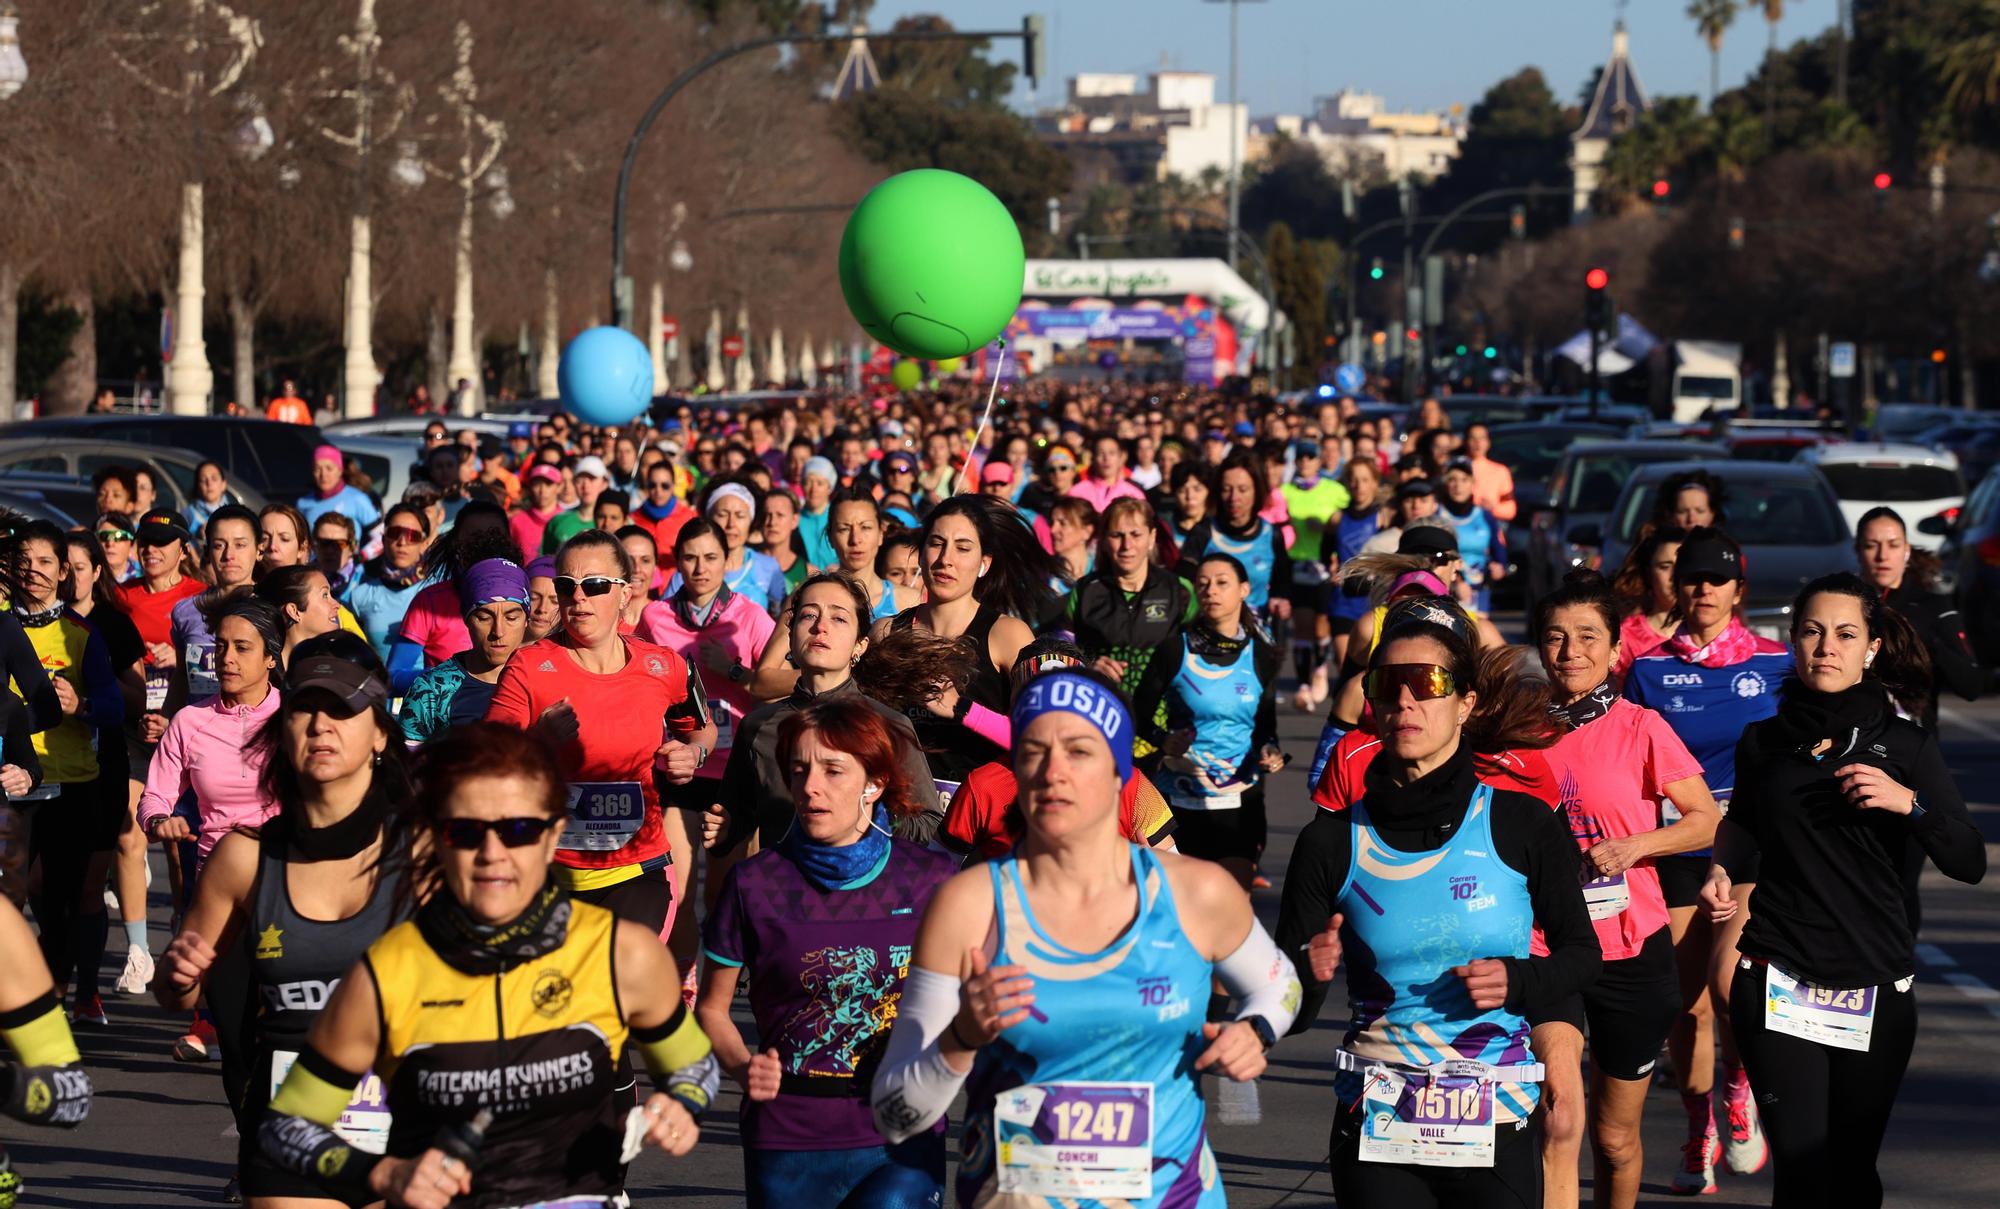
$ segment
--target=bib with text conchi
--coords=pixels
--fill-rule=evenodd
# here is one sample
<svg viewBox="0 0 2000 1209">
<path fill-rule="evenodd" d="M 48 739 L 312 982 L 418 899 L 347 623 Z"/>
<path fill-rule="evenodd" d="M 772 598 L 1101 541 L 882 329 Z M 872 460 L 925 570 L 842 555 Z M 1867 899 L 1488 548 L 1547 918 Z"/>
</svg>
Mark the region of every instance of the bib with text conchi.
<svg viewBox="0 0 2000 1209">
<path fill-rule="evenodd" d="M 1153 1192 L 1152 1162 L 1153 1086 L 1148 1083 L 1074 1082 L 1027 1085 L 998 1094 L 993 1111 L 997 1154 L 996 1171 L 999 1192 L 1105 1201 L 1147 1199 Z"/>
</svg>

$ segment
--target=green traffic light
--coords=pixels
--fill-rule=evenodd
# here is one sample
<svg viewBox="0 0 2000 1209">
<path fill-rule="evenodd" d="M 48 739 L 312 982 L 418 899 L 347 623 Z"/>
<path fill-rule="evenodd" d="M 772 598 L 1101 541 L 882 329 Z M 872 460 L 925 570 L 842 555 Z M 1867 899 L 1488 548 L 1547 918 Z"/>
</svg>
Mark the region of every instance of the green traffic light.
<svg viewBox="0 0 2000 1209">
<path fill-rule="evenodd" d="M 1487 359 L 1497 359 L 1497 349 L 1493 346 L 1488 345 L 1483 350 L 1483 356 Z"/>
<path fill-rule="evenodd" d="M 1467 345 L 1462 344 L 1456 345 L 1455 354 L 1461 357 L 1466 355 L 1468 351 Z"/>
<path fill-rule="evenodd" d="M 1384 269 L 1378 265 L 1370 268 L 1370 274 L 1371 280 L 1381 280 L 1384 276 Z"/>
</svg>

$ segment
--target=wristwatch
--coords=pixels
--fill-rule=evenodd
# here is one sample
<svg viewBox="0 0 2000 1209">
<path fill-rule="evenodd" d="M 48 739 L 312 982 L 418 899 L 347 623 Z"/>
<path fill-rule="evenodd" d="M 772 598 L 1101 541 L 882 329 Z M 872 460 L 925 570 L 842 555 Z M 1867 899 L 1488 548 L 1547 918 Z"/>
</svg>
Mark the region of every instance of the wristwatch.
<svg viewBox="0 0 2000 1209">
<path fill-rule="evenodd" d="M 1257 1015 L 1252 1015 L 1240 1021 L 1248 1024 L 1256 1035 L 1264 1051 L 1268 1052 L 1277 1043 L 1277 1037 L 1272 1026 L 1264 1017 Z"/>
<path fill-rule="evenodd" d="M 1911 807 L 1907 817 L 1913 820 L 1919 819 L 1925 816 L 1926 810 L 1918 793 L 1913 790 Z"/>
<path fill-rule="evenodd" d="M 739 660 L 732 663 L 725 673 L 727 677 L 732 683 L 743 684 L 750 678 L 751 669 Z"/>
</svg>

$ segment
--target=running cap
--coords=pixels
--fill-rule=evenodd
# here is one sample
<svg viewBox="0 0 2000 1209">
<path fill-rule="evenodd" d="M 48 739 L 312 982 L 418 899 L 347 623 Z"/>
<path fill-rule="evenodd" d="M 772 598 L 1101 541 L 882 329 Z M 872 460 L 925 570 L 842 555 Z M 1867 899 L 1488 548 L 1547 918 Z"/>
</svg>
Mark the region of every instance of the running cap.
<svg viewBox="0 0 2000 1209">
<path fill-rule="evenodd" d="M 1692 531 L 1682 543 L 1676 557 L 1673 577 L 1676 582 L 1689 581 L 1704 577 L 1719 577 L 1727 581 L 1740 581 L 1745 578 L 1740 549 L 1735 541 L 1720 531 L 1712 528 L 1700 528 Z"/>
<path fill-rule="evenodd" d="M 1303 459 L 1314 459 L 1320 456 L 1321 450 L 1318 442 L 1309 438 L 1301 438 L 1294 443 L 1294 453 L 1296 458 Z"/>
<path fill-rule="evenodd" d="M 1398 500 L 1435 495 L 1435 489 L 1428 479 L 1420 477 L 1405 481 L 1398 486 L 1395 496 Z"/>
<path fill-rule="evenodd" d="M 333 462 L 336 467 L 344 467 L 344 456 L 340 450 L 332 444 L 322 443 L 315 448 L 312 456 L 314 461 L 327 460 Z"/>
<path fill-rule="evenodd" d="M 524 482 L 531 483 L 540 480 L 545 480 L 560 484 L 562 480 L 561 472 L 553 465 L 546 463 L 537 463 L 522 476 Z"/>
<path fill-rule="evenodd" d="M 1455 531 L 1447 526 L 1422 525 L 1413 523 L 1402 530 L 1396 552 L 1401 555 L 1422 555 L 1434 557 L 1444 555 L 1457 556 L 1460 552 Z"/>
<path fill-rule="evenodd" d="M 1418 587 L 1431 595 L 1442 596 L 1449 594 L 1444 581 L 1429 570 L 1418 570 L 1404 573 L 1392 581 L 1389 597 L 1392 601 L 1400 593 L 1411 587 Z"/>
<path fill-rule="evenodd" d="M 1235 436 L 1242 437 L 1254 436 L 1256 432 L 1255 425 L 1248 420 L 1236 422 L 1233 431 Z"/>
<path fill-rule="evenodd" d="M 824 456 L 814 456 L 806 461 L 802 471 L 802 479 L 809 479 L 816 476 L 834 485 L 838 485 L 839 475 L 832 461 Z"/>
<path fill-rule="evenodd" d="M 1003 460 L 989 461 L 982 469 L 980 477 L 982 484 L 1010 484 L 1013 479 L 1013 469 L 1010 464 Z"/>
<path fill-rule="evenodd" d="M 141 518 L 136 530 L 137 543 L 145 546 L 163 545 L 178 541 L 183 542 L 191 540 L 191 535 L 183 519 L 178 513 L 166 508 L 155 508 L 145 513 Z"/>
<path fill-rule="evenodd" d="M 540 556 L 528 563 L 525 569 L 526 576 L 530 581 L 534 578 L 554 578 L 556 574 L 556 564 L 553 556 Z"/>
<path fill-rule="evenodd" d="M 527 607 L 529 597 L 527 572 L 514 561 L 503 558 L 490 558 L 476 563 L 465 571 L 458 586 L 462 612 L 467 615 L 483 605 L 499 602 L 511 602 Z"/>
<path fill-rule="evenodd" d="M 573 467 L 573 474 L 579 476 L 588 475 L 609 481 L 610 475 L 608 469 L 602 459 L 594 455 L 578 458 Z"/>
<path fill-rule="evenodd" d="M 287 697 L 291 698 L 309 689 L 327 690 L 357 713 L 377 705 L 385 705 L 389 699 L 389 685 L 379 659 L 364 640 L 344 631 L 338 630 L 302 641 L 293 651 L 286 672 Z"/>
<path fill-rule="evenodd" d="M 1472 460 L 1467 457 L 1459 456 L 1451 459 L 1446 466 L 1446 473 L 1463 473 L 1469 476 L 1474 476 L 1475 472 Z"/>
<path fill-rule="evenodd" d="M 917 460 L 914 454 L 904 450 L 897 450 L 886 454 L 882 460 L 886 472 L 894 472 L 899 469 L 913 471 L 917 468 Z"/>
<path fill-rule="evenodd" d="M 1067 668 L 1040 675 L 1021 689 L 1012 709 L 1011 720 L 1014 734 L 1019 737 L 1036 718 L 1051 712 L 1069 712 L 1085 720 L 1101 733 L 1112 751 L 1122 782 L 1132 776 L 1134 729 L 1131 713 L 1117 691 L 1081 669 Z"/>
</svg>

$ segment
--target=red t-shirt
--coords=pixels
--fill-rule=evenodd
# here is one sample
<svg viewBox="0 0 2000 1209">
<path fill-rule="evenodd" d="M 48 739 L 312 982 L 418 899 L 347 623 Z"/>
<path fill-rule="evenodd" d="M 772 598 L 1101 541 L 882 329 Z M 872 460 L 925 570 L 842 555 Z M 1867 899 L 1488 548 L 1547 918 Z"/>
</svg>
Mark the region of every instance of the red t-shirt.
<svg viewBox="0 0 2000 1209">
<path fill-rule="evenodd" d="M 200 595 L 207 590 L 207 585 L 190 578 L 183 578 L 174 586 L 158 592 L 150 591 L 141 579 L 116 586 L 118 604 L 130 619 L 143 642 L 149 645 L 171 643 L 171 612 L 180 601 Z M 154 661 L 149 650 L 144 661 L 150 666 Z"/>
<path fill-rule="evenodd" d="M 565 644 L 552 637 L 517 649 L 503 671 L 485 719 L 525 729 L 537 722 L 544 710 L 567 697 L 576 714 L 580 737 L 563 745 L 558 754 L 573 788 L 638 784 L 644 816 L 635 833 L 620 847 L 605 849 L 558 848 L 556 862 L 575 869 L 611 869 L 638 864 L 664 854 L 668 848 L 654 776 L 654 755 L 670 726 L 674 736 L 685 739 L 706 723 L 705 703 L 696 674 L 679 653 L 626 636 L 627 663 L 615 673 L 597 674 L 580 667 Z M 573 809 L 567 843 L 582 838 L 590 821 Z M 587 788 L 577 799 L 580 806 L 593 791 Z"/>
<path fill-rule="evenodd" d="M 1020 840 L 1023 821 L 1017 809 L 1018 783 L 1009 765 L 991 761 L 971 771 L 948 803 L 940 841 L 952 849 L 990 859 L 1006 855 Z M 1165 798 L 1143 773 L 1136 770 L 1122 785 L 1119 800 L 1119 826 L 1122 836 L 1131 841 L 1154 846 L 1172 831 L 1174 819 Z"/>
<path fill-rule="evenodd" d="M 434 666 L 472 648 L 472 640 L 461 610 L 455 586 L 449 578 L 423 586 L 411 599 L 398 632 L 401 640 L 417 643 L 421 647 L 426 667 Z"/>
<path fill-rule="evenodd" d="M 1316 805 L 1325 810 L 1339 812 L 1363 796 L 1365 772 L 1382 747 L 1382 741 L 1376 736 L 1356 729 L 1341 738 L 1330 756 L 1321 781 L 1311 795 Z M 1481 782 L 1497 789 L 1519 791 L 1543 801 L 1555 810 L 1561 803 L 1560 789 L 1546 756 L 1539 750 L 1526 749 L 1479 757 L 1474 760 L 1476 776 Z"/>
</svg>

